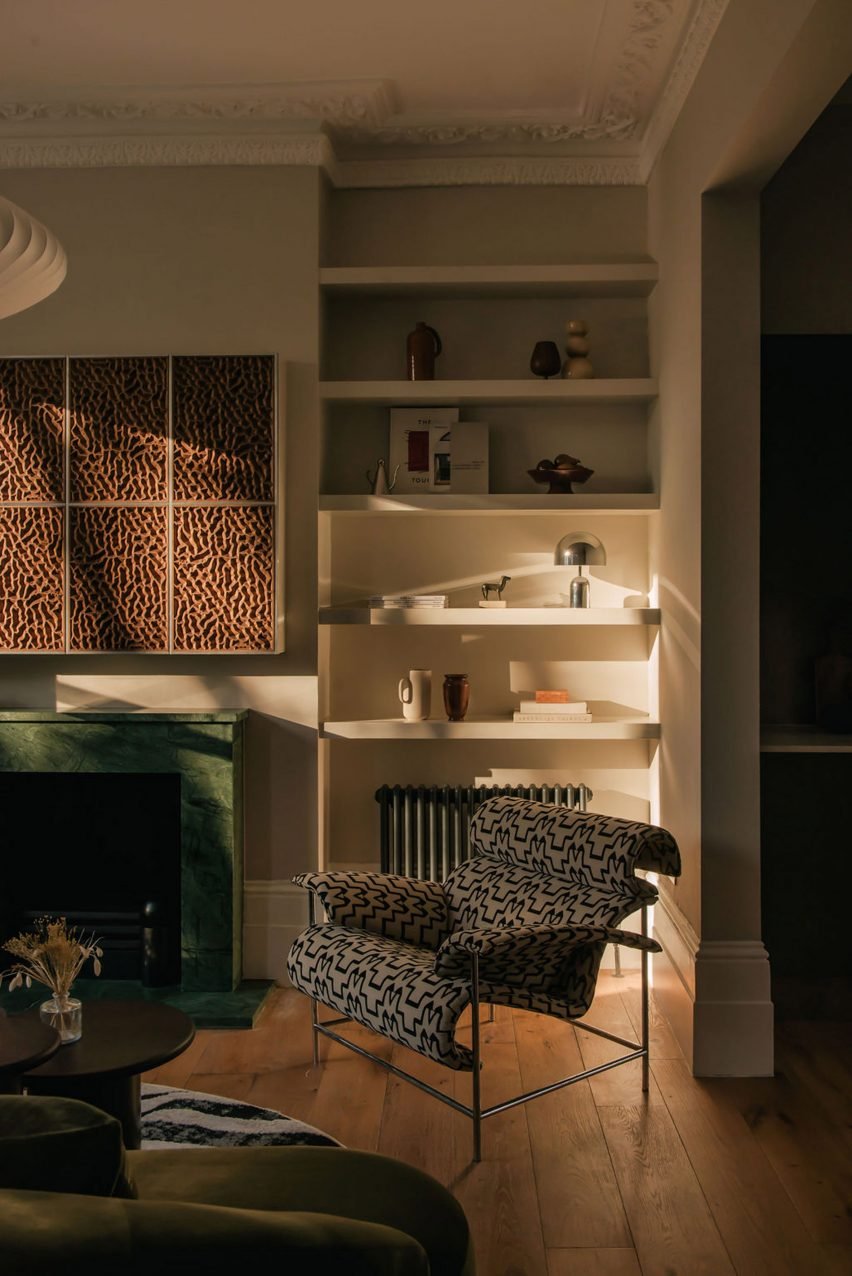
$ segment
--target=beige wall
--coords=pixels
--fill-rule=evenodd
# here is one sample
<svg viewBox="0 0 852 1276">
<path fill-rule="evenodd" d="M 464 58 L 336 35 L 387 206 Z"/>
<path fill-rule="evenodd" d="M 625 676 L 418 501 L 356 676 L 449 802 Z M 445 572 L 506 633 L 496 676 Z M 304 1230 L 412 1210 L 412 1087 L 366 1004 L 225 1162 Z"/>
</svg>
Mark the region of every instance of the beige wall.
<svg viewBox="0 0 852 1276">
<path fill-rule="evenodd" d="M 275 657 L 7 656 L 0 659 L 0 706 L 37 708 L 116 701 L 164 708 L 252 707 L 248 741 L 246 877 L 283 879 L 315 859 L 316 585 L 315 574 L 317 300 L 319 174 L 314 169 L 175 168 L 6 172 L 3 193 L 49 225 L 66 247 L 69 271 L 62 288 L 39 306 L 1 323 L 0 355 L 276 352 L 282 364 L 281 407 L 287 477 L 285 505 L 286 652 Z"/>
<path fill-rule="evenodd" d="M 684 873 L 665 927 L 676 976 L 664 990 L 697 1072 L 755 1072 L 772 1070 L 772 1020 L 766 957 L 760 938 L 759 751 L 758 673 L 759 329 L 759 187 L 844 78 L 835 33 L 844 31 L 843 7 L 832 0 L 732 0 L 649 186 L 650 249 L 660 263 L 661 283 L 652 302 L 652 367 L 661 379 L 656 444 L 661 476 L 662 509 L 650 564 L 658 571 L 664 622 L 661 646 L 661 716 L 665 726 L 661 771 L 661 819 L 676 833 L 684 853 Z M 679 1013 L 678 999 L 685 990 L 691 1006 Z"/>
<path fill-rule="evenodd" d="M 382 264 L 419 265 L 580 262 L 636 260 L 646 256 L 646 193 L 643 188 L 565 187 L 552 188 L 468 187 L 337 191 L 331 197 L 324 265 Z"/>
</svg>

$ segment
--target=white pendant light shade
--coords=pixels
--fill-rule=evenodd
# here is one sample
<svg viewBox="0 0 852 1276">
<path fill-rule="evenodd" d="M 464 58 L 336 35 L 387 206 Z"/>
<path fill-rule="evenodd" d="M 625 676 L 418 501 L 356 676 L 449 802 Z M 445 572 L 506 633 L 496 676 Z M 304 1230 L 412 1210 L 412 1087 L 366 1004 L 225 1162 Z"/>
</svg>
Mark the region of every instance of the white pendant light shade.
<svg viewBox="0 0 852 1276">
<path fill-rule="evenodd" d="M 59 287 L 65 277 L 67 265 L 64 250 L 52 232 L 20 207 L 0 195 L 0 320 L 29 307 L 44 299 Z"/>
</svg>

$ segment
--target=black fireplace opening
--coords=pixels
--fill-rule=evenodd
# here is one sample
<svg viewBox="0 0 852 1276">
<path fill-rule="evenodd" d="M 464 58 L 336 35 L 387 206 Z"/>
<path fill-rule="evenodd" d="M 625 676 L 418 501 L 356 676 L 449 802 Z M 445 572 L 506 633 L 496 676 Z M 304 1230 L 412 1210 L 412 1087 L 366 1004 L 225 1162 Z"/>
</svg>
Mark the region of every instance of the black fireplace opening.
<svg viewBox="0 0 852 1276">
<path fill-rule="evenodd" d="M 3 849 L 0 876 L 0 942 L 31 928 L 36 918 L 64 916 L 87 936 L 94 932 L 104 950 L 102 978 L 113 980 L 136 980 L 150 986 L 179 985 L 181 978 L 181 776 L 173 773 L 112 773 L 0 772 L 0 843 Z M 14 960 L 5 952 L 0 955 L 0 970 Z M 93 975 L 88 962 L 80 978 Z"/>
</svg>

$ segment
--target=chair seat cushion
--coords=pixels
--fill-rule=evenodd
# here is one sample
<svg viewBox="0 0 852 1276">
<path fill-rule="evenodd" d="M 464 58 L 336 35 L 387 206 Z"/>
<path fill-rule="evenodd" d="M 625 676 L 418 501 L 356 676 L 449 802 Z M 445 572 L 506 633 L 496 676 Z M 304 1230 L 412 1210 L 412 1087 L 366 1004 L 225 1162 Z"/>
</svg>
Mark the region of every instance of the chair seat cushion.
<svg viewBox="0 0 852 1276">
<path fill-rule="evenodd" d="M 472 1052 L 454 1041 L 455 1025 L 470 999 L 469 981 L 440 976 L 434 971 L 435 954 L 433 950 L 348 927 L 324 924 L 307 928 L 293 943 L 288 960 L 288 975 L 296 988 L 376 1032 L 456 1070 L 471 1070 Z"/>
</svg>

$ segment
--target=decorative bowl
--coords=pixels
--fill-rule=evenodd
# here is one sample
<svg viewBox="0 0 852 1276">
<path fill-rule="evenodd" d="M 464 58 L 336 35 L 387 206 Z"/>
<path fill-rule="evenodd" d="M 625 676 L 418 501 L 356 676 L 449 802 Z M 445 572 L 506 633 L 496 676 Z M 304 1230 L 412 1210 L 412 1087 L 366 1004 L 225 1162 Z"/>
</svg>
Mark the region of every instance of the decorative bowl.
<svg viewBox="0 0 852 1276">
<path fill-rule="evenodd" d="M 568 468 L 547 468 L 539 467 L 526 471 L 536 483 L 549 483 L 549 494 L 573 494 L 572 483 L 583 483 L 591 477 L 594 471 L 584 466 L 576 466 Z"/>
</svg>

